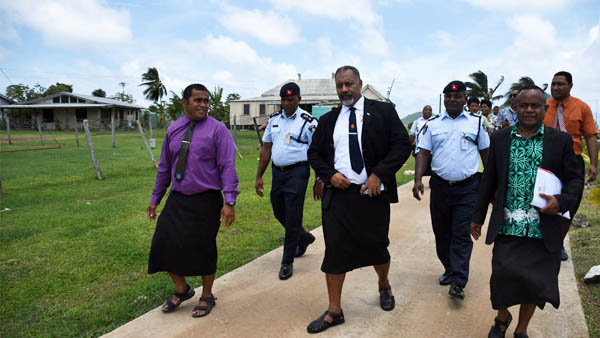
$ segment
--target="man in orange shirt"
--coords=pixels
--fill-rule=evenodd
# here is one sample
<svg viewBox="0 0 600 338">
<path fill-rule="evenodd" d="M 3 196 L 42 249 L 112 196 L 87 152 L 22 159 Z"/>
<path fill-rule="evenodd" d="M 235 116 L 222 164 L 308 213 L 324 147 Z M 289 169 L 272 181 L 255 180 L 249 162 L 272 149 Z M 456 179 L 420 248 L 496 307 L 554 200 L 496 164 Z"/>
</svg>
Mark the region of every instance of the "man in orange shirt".
<svg viewBox="0 0 600 338">
<path fill-rule="evenodd" d="M 576 155 L 580 166 L 580 170 L 585 173 L 585 168 L 583 159 L 581 155 L 583 151 L 582 137 L 585 139 L 590 160 L 587 172 L 587 184 L 595 181 L 597 175 L 598 159 L 598 149 L 597 136 L 598 132 L 590 107 L 583 101 L 570 95 L 570 92 L 573 86 L 571 74 L 565 71 L 560 71 L 554 75 L 551 85 L 551 93 L 552 97 L 547 100 L 547 109 L 544 121 L 545 125 L 568 133 L 572 136 L 575 155 Z M 571 220 L 563 224 L 563 238 L 566 234 L 571 224 Z M 569 259 L 563 247 L 561 258 L 563 261 Z M 583 190 L 579 196 L 578 208 L 583 192 Z M 574 212 L 571 216 L 575 216 Z"/>
</svg>

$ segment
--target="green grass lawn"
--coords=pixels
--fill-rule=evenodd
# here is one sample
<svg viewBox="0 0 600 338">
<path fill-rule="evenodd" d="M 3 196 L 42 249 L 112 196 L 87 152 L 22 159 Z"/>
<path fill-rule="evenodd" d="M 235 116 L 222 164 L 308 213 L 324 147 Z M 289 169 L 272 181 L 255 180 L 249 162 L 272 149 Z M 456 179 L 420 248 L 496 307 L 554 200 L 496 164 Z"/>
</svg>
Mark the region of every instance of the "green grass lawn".
<svg viewBox="0 0 600 338">
<path fill-rule="evenodd" d="M 74 132 L 45 132 L 46 146 L 62 145 L 62 149 L 14 152 L 0 152 L 0 177 L 4 194 L 0 199 L 0 210 L 11 209 L 0 214 L 0 337 L 60 337 L 99 336 L 160 305 L 174 287 L 166 274 L 147 275 L 147 256 L 155 224 L 148 221 L 145 215 L 156 173 L 138 131 L 117 132 L 117 148 L 112 148 L 110 131 L 92 133 L 95 152 L 105 180 L 97 180 L 88 152 L 84 136 L 80 133 L 81 148 L 76 146 Z M 236 163 L 241 191 L 236 208 L 236 221 L 230 228 L 221 228 L 218 238 L 219 256 L 217 276 L 222 275 L 281 245 L 285 231 L 273 217 L 268 196 L 271 179 L 269 169 L 265 175 L 265 199 L 255 195 L 254 184 L 259 152 L 255 131 L 239 131 L 238 142 L 243 158 Z M 6 131 L 0 131 L 0 151 L 41 147 L 38 132 L 12 131 L 13 144 L 8 146 Z M 304 207 L 304 226 L 312 230 L 321 225 L 320 204 L 312 199 L 312 176 Z M 399 185 L 413 179 L 402 174 L 403 170 L 415 168 L 412 157 L 397 175 Z M 153 130 L 158 144 L 153 156 L 159 159 L 164 130 Z M 195 288 L 202 281 L 198 278 L 189 278 Z"/>
<path fill-rule="evenodd" d="M 596 205 L 592 205 L 585 197 L 578 212 L 587 215 L 590 227 L 585 228 L 571 228 L 570 232 L 570 236 L 573 260 L 578 287 L 583 308 L 590 334 L 590 338 L 600 338 L 600 284 L 587 284 L 583 282 L 583 278 L 592 266 L 600 264 L 600 208 Z"/>
</svg>

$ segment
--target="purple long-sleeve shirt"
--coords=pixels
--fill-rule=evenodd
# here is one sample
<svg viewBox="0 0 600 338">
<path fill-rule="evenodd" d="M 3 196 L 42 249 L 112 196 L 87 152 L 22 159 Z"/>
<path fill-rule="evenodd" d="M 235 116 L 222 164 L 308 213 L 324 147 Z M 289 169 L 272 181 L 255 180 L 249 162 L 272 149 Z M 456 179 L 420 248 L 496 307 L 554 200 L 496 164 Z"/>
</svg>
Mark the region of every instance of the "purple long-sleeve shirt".
<svg viewBox="0 0 600 338">
<path fill-rule="evenodd" d="M 235 202 L 237 196 L 240 192 L 237 188 L 239 182 L 235 168 L 235 151 L 233 139 L 228 129 L 220 122 L 209 116 L 198 122 L 193 131 L 192 140 L 189 147 L 184 178 L 180 183 L 174 179 L 176 165 L 181 144 L 189 125 L 190 120 L 185 116 L 170 124 L 162 146 L 161 156 L 155 184 L 150 203 L 158 206 L 170 183 L 172 185 L 171 190 L 189 195 L 199 193 L 208 190 L 223 190 L 225 202 Z"/>
</svg>

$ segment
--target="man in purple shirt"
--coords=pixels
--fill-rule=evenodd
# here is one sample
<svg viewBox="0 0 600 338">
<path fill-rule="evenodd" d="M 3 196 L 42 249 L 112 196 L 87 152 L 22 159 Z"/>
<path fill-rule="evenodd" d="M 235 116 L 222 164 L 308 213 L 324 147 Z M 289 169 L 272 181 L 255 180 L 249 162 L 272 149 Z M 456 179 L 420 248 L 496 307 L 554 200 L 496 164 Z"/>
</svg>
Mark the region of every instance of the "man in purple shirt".
<svg viewBox="0 0 600 338">
<path fill-rule="evenodd" d="M 171 191 L 159 218 L 153 238 L 149 258 L 148 273 L 152 274 L 161 271 L 167 271 L 175 284 L 175 293 L 167 299 L 161 308 L 163 312 L 173 311 L 184 301 L 193 297 L 196 292 L 186 283 L 185 276 L 202 276 L 203 288 L 199 303 L 192 312 L 192 317 L 201 317 L 209 314 L 216 302 L 211 290 L 215 277 L 217 258 L 216 236 L 222 220 L 226 227 L 232 224 L 235 218 L 234 208 L 238 192 L 238 177 L 235 169 L 234 144 L 230 132 L 223 124 L 208 115 L 209 95 L 207 88 L 200 84 L 192 84 L 184 90 L 182 102 L 186 114 L 169 126 L 163 143 L 156 181 L 147 211 L 147 215 L 150 220 L 156 219 L 156 208 L 171 183 Z"/>
</svg>

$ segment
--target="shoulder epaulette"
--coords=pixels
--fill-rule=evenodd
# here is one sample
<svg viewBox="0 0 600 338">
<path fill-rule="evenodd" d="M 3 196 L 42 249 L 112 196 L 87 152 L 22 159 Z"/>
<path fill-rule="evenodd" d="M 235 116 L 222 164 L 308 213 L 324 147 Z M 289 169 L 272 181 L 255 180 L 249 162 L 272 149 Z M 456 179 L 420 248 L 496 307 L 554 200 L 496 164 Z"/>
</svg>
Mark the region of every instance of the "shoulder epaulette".
<svg viewBox="0 0 600 338">
<path fill-rule="evenodd" d="M 279 111 L 272 113 L 270 116 L 270 118 L 274 117 L 281 114 L 282 112 L 283 111 Z"/>
<path fill-rule="evenodd" d="M 426 121 L 427 124 L 429 122 L 440 117 L 440 115 L 436 115 L 431 117 L 427 120 Z"/>
<path fill-rule="evenodd" d="M 301 113 L 301 118 L 302 118 L 309 122 L 309 123 L 315 120 L 315 118 L 310 115 L 306 113 Z"/>
<path fill-rule="evenodd" d="M 482 116 L 481 113 L 476 113 L 470 112 L 470 115 L 478 118 Z"/>
</svg>

